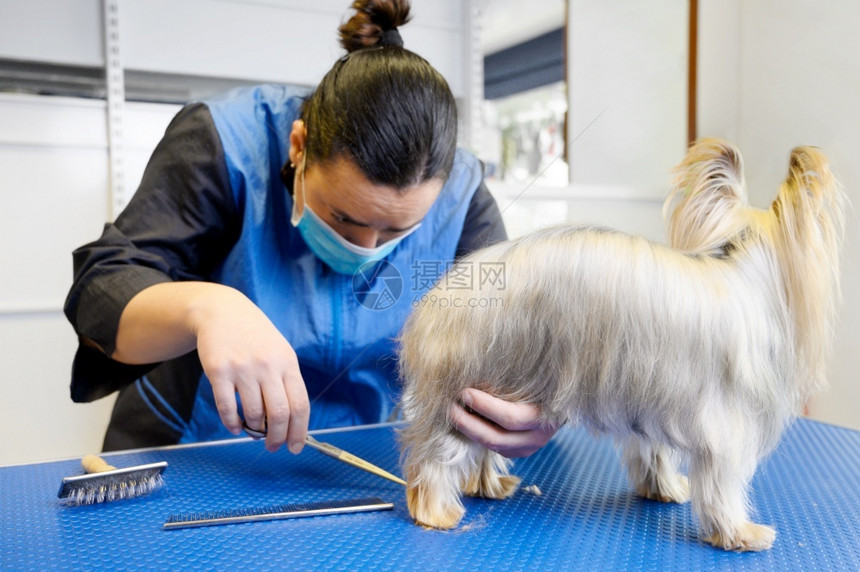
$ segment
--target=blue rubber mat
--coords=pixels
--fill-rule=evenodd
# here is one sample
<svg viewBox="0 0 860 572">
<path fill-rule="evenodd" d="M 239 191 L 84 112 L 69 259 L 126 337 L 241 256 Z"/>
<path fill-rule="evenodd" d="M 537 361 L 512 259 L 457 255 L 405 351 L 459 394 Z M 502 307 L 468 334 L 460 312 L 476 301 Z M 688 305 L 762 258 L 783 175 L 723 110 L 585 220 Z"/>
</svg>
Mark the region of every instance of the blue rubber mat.
<svg viewBox="0 0 860 572">
<path fill-rule="evenodd" d="M 112 569 L 187 569 L 394 570 L 530 569 L 645 570 L 860 570 L 860 432 L 801 420 L 787 432 L 780 447 L 760 469 L 752 484 L 758 522 L 775 525 L 778 535 L 772 551 L 738 554 L 719 551 L 698 540 L 689 505 L 666 505 L 632 496 L 612 443 L 581 430 L 563 429 L 543 450 L 513 467 L 525 485 L 538 485 L 541 496 L 522 490 L 506 501 L 466 499 L 467 516 L 457 529 L 445 532 L 425 530 L 412 523 L 406 509 L 403 488 L 308 449 L 297 457 L 285 452 L 267 454 L 262 443 L 243 439 L 212 444 L 110 455 L 107 460 L 118 467 L 167 460 L 166 486 L 145 497 L 77 508 L 60 506 L 56 496 L 62 477 L 81 473 L 76 460 L 0 468 L 1 531 L 0 566 L 3 570 Z M 395 510 L 167 531 L 161 527 L 170 514 L 365 497 L 373 496 L 394 502 Z M 341 447 L 397 474 L 398 454 L 391 427 L 385 426 L 319 434 L 318 438 Z"/>
</svg>

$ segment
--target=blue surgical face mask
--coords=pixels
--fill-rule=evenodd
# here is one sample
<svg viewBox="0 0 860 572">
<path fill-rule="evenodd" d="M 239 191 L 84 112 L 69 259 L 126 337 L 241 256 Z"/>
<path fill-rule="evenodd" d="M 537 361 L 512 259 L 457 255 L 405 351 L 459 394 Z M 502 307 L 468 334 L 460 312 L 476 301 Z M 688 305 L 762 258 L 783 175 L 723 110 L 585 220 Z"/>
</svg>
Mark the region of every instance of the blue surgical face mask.
<svg viewBox="0 0 860 572">
<path fill-rule="evenodd" d="M 364 247 L 351 243 L 339 234 L 311 209 L 306 200 L 304 181 L 305 164 L 304 159 L 300 176 L 302 188 L 303 209 L 299 213 L 298 206 L 298 197 L 294 196 L 293 208 L 291 222 L 299 231 L 308 246 L 313 253 L 336 272 L 342 274 L 354 274 L 364 263 L 380 260 L 387 256 L 404 238 L 419 228 L 420 222 L 407 230 L 401 235 L 373 248 Z"/>
</svg>

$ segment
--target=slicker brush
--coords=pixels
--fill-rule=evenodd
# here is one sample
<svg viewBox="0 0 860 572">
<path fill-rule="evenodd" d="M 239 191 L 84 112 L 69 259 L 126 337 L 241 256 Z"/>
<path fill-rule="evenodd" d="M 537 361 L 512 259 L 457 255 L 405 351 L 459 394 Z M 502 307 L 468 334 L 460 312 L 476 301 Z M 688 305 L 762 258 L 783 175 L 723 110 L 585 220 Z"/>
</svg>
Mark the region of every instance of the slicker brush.
<svg viewBox="0 0 860 572">
<path fill-rule="evenodd" d="M 58 496 L 64 505 L 75 506 L 99 503 L 136 497 L 150 493 L 163 485 L 162 473 L 167 466 L 167 462 L 161 462 L 124 468 L 116 468 L 95 455 L 86 455 L 81 462 L 83 470 L 88 474 L 64 478 Z"/>
</svg>

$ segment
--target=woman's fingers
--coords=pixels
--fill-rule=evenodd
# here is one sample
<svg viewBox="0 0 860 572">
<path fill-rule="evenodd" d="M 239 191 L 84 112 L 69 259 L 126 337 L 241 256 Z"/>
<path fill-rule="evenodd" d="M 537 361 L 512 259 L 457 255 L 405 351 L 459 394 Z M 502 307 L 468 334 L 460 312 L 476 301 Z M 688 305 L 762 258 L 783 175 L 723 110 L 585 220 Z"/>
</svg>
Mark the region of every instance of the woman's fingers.
<svg viewBox="0 0 860 572">
<path fill-rule="evenodd" d="M 527 431 L 539 427 L 541 415 L 540 409 L 535 405 L 527 403 L 515 403 L 506 401 L 480 390 L 469 388 L 462 392 L 461 398 L 465 406 L 486 419 L 509 431 Z"/>
<path fill-rule="evenodd" d="M 531 404 L 508 402 L 478 390 L 466 389 L 461 396 L 464 406 L 453 404 L 449 413 L 452 422 L 462 434 L 485 447 L 510 458 L 529 456 L 546 444 L 558 428 L 545 426 L 542 422 L 540 409 Z"/>
<path fill-rule="evenodd" d="M 201 363 L 211 383 L 222 422 L 234 434 L 238 434 L 244 425 L 237 411 L 236 393 L 241 400 L 245 426 L 254 431 L 266 434 L 266 448 L 273 452 L 288 442 L 293 453 L 300 451 L 306 437 L 310 405 L 295 353 L 289 343 L 259 308 L 240 292 L 229 289 L 220 292 L 216 300 L 207 298 L 192 322 Z"/>
<path fill-rule="evenodd" d="M 264 377 L 253 383 L 244 383 L 240 386 L 239 393 L 245 417 L 245 423 L 251 429 L 262 432 L 266 435 L 265 440 L 267 450 L 274 452 L 286 443 L 291 452 L 298 453 L 302 450 L 306 438 L 310 407 L 306 390 L 302 378 L 289 373 L 275 377 Z"/>
<path fill-rule="evenodd" d="M 264 420 L 266 432 L 266 448 L 271 452 L 277 451 L 286 441 L 288 429 L 291 421 L 290 416 L 290 404 L 280 380 L 280 376 L 276 379 L 268 375 L 259 381 L 258 387 L 262 394 L 265 410 Z"/>
<path fill-rule="evenodd" d="M 300 453 L 306 440 L 310 411 L 310 404 L 305 384 L 300 376 L 288 373 L 283 380 L 283 386 L 290 404 L 290 422 L 286 437 L 289 450 L 295 454 Z"/>
<path fill-rule="evenodd" d="M 239 368 L 213 374 L 210 378 L 216 405 L 223 424 L 233 435 L 238 435 L 244 426 L 266 435 L 266 448 L 273 453 L 287 442 L 291 451 L 297 453 L 301 451 L 306 436 L 310 410 L 309 400 L 301 375 L 293 373 L 288 366 L 285 373 L 266 367 L 263 373 L 255 373 Z M 237 412 L 237 393 L 241 403 L 242 415 Z"/>
<path fill-rule="evenodd" d="M 217 409 L 221 420 L 225 427 L 234 435 L 238 435 L 241 433 L 243 424 L 237 410 L 236 393 L 236 388 L 234 384 L 228 380 L 210 376 L 210 380 Z"/>
</svg>

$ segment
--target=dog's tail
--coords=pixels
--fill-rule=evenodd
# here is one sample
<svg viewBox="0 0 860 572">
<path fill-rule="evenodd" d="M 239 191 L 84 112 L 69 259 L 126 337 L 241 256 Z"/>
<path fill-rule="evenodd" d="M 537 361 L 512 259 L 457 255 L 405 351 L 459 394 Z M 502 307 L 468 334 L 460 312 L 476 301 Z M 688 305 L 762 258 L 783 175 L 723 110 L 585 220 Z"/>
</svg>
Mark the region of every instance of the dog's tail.
<svg viewBox="0 0 860 572">
<path fill-rule="evenodd" d="M 741 155 L 737 149 L 727 142 L 717 139 L 701 139 L 691 146 L 685 158 L 675 169 L 676 176 L 672 190 L 664 204 L 663 213 L 667 223 L 669 245 L 680 250 L 699 253 L 710 253 L 721 251 L 727 243 L 747 226 L 747 203 Z"/>
<path fill-rule="evenodd" d="M 802 366 L 808 373 L 802 387 L 798 388 L 802 398 L 807 398 L 821 389 L 825 382 L 825 367 L 830 347 L 838 302 L 841 296 L 839 258 L 844 233 L 846 198 L 831 170 L 827 158 L 819 149 L 812 147 L 796 147 L 791 154 L 788 174 L 770 208 L 775 224 L 773 240 L 782 271 L 786 294 L 794 321 L 795 341 Z"/>
</svg>

